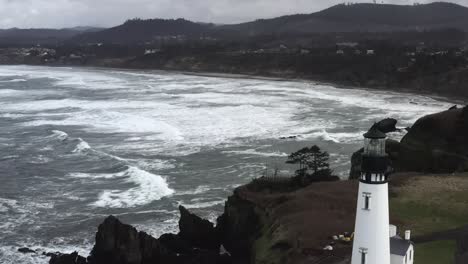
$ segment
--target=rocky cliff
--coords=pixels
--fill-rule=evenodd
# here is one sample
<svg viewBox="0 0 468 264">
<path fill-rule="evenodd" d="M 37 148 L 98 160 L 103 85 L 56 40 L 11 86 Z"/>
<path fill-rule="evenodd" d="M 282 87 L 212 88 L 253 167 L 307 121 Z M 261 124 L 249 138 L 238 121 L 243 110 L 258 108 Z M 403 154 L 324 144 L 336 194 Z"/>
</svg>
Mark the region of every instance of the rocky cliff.
<svg viewBox="0 0 468 264">
<path fill-rule="evenodd" d="M 451 173 L 468 171 L 468 106 L 463 108 L 453 107 L 446 111 L 422 117 L 409 129 L 407 133 L 400 142 L 390 139 L 386 141 L 386 150 L 393 167 L 396 171 L 402 172 L 409 171 L 429 173 Z M 362 149 L 352 155 L 351 162 L 350 179 L 355 179 L 359 177 L 360 171 Z"/>
<path fill-rule="evenodd" d="M 396 165 L 397 169 L 409 171 L 434 172 L 445 172 L 450 173 L 468 170 L 468 107 L 462 108 L 455 108 L 439 113 L 423 117 L 416 122 L 405 137 L 401 141 L 400 149 Z"/>
</svg>

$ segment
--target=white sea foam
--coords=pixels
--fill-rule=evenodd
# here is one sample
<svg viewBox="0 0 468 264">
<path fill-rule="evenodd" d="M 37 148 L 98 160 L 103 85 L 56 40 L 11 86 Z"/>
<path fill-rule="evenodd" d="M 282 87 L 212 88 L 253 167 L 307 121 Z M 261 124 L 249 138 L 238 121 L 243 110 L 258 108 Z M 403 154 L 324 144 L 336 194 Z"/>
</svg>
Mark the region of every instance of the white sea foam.
<svg viewBox="0 0 468 264">
<path fill-rule="evenodd" d="M 273 152 L 262 152 L 255 149 L 248 149 L 246 150 L 239 150 L 223 151 L 223 153 L 233 154 L 246 155 L 252 155 L 270 157 L 286 157 L 289 155 L 286 153 L 277 151 Z"/>
<path fill-rule="evenodd" d="M 0 82 L 5 83 L 10 83 L 21 82 L 25 82 L 28 80 L 22 79 L 13 79 L 9 80 L 4 80 L 0 81 Z"/>
<path fill-rule="evenodd" d="M 362 140 L 362 134 L 365 133 L 364 131 L 360 132 L 353 132 L 349 133 L 341 132 L 328 132 L 328 131 L 323 129 L 323 130 L 311 133 L 308 135 L 306 135 L 306 137 L 310 136 L 311 137 L 316 137 L 326 141 L 330 141 L 336 143 L 354 143 L 358 142 Z"/>
<path fill-rule="evenodd" d="M 23 92 L 18 90 L 8 89 L 0 89 L 0 97 L 10 97 L 22 95 L 25 93 Z"/>
<path fill-rule="evenodd" d="M 156 175 L 132 166 L 128 166 L 126 170 L 116 174 L 120 177 L 124 177 L 125 181 L 137 185 L 136 187 L 130 188 L 124 191 L 116 190 L 107 190 L 102 192 L 99 196 L 98 201 L 92 204 L 93 206 L 100 207 L 104 207 L 121 208 L 132 207 L 149 203 L 153 201 L 158 200 L 165 196 L 173 194 L 174 192 L 168 185 L 165 179 L 158 175 Z"/>
<path fill-rule="evenodd" d="M 182 202 L 179 202 L 179 204 L 184 206 L 185 208 L 190 209 L 196 209 L 213 207 L 219 205 L 224 204 L 226 200 L 216 200 L 216 201 L 198 202 L 190 204 Z"/>
<path fill-rule="evenodd" d="M 178 191 L 174 194 L 178 196 L 183 195 L 196 195 L 204 193 L 210 190 L 211 189 L 210 186 L 204 185 L 200 185 L 202 186 L 199 186 L 194 190 Z"/>
<path fill-rule="evenodd" d="M 52 130 L 53 136 L 59 139 L 59 140 L 63 141 L 69 138 L 69 136 L 66 132 L 58 130 Z"/>
<path fill-rule="evenodd" d="M 77 144 L 75 148 L 72 152 L 75 153 L 82 153 L 86 151 L 91 149 L 90 145 L 87 142 L 80 138 L 78 138 L 79 143 Z"/>
<path fill-rule="evenodd" d="M 6 212 L 11 209 L 17 205 L 17 201 L 16 200 L 10 199 L 0 198 L 0 212 Z"/>
</svg>

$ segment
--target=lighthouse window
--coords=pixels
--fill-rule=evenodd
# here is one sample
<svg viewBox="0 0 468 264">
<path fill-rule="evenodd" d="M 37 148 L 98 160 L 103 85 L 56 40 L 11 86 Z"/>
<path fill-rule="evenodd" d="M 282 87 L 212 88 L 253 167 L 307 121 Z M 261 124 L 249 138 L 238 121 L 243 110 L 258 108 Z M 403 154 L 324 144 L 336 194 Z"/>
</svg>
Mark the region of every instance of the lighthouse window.
<svg viewBox="0 0 468 264">
<path fill-rule="evenodd" d="M 363 193 L 364 201 L 363 209 L 366 210 L 370 210 L 371 206 L 371 194 L 369 193 Z"/>
<path fill-rule="evenodd" d="M 359 252 L 361 253 L 361 264 L 367 264 L 367 249 L 363 248 L 362 249 L 361 247 Z"/>
</svg>

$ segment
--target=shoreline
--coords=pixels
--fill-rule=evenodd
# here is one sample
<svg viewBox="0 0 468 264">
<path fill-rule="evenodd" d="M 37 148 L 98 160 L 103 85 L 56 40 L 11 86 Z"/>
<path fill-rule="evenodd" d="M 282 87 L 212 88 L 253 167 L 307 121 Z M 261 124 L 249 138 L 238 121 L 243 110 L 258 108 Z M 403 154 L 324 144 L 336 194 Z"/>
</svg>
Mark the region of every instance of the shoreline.
<svg viewBox="0 0 468 264">
<path fill-rule="evenodd" d="M 307 77 L 281 76 L 271 76 L 254 74 L 238 73 L 227 73 L 203 71 L 192 71 L 172 69 L 142 68 L 98 66 L 88 65 L 45 65 L 23 64 L 2 64 L 2 66 L 30 66 L 45 67 L 68 68 L 74 68 L 72 67 L 82 68 L 104 70 L 113 70 L 126 71 L 145 72 L 153 74 L 158 73 L 172 73 L 184 75 L 206 77 L 217 78 L 240 79 L 262 80 L 280 82 L 311 82 L 315 84 L 332 86 L 339 89 L 357 89 L 367 91 L 384 91 L 417 96 L 426 96 L 432 99 L 443 101 L 463 106 L 468 104 L 468 98 L 451 95 L 446 95 L 438 93 L 421 91 L 417 92 L 408 88 L 403 88 L 399 89 L 395 88 L 378 86 L 379 87 L 369 87 L 355 86 L 338 81 L 331 82 L 333 81 L 320 80 L 320 78 Z"/>
</svg>

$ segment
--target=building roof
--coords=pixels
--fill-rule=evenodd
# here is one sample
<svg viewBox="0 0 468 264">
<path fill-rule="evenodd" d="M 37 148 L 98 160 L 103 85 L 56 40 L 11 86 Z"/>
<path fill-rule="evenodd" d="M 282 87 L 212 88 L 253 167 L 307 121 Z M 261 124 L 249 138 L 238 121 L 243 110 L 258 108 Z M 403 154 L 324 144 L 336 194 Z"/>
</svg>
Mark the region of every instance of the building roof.
<svg viewBox="0 0 468 264">
<path fill-rule="evenodd" d="M 368 132 L 364 134 L 365 139 L 366 138 L 377 139 L 381 139 L 386 138 L 386 134 L 382 132 L 378 129 L 377 124 L 374 124 L 369 130 Z"/>
<path fill-rule="evenodd" d="M 405 240 L 398 236 L 395 236 L 390 238 L 390 251 L 392 255 L 405 256 L 407 253 L 409 249 L 413 242 Z"/>
</svg>

